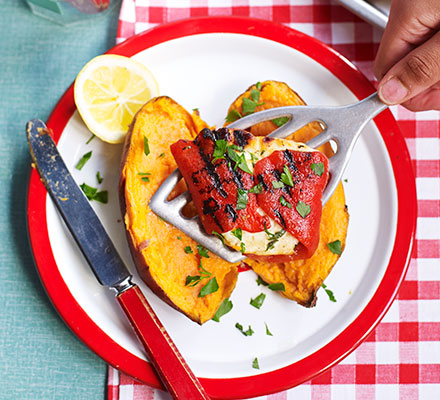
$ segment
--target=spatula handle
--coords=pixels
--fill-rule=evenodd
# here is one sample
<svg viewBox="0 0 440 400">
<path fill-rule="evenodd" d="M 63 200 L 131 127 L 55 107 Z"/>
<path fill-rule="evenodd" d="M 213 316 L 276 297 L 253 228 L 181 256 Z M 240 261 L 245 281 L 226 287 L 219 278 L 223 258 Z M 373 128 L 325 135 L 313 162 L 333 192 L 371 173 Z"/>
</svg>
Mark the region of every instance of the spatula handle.
<svg viewBox="0 0 440 400">
<path fill-rule="evenodd" d="M 125 313 L 143 345 L 149 358 L 153 364 L 162 382 L 166 387 L 171 395 L 174 399 L 189 400 L 210 399 L 205 391 L 188 366 L 146 299 L 137 285 L 134 285 L 116 296 L 118 301 Z"/>
</svg>

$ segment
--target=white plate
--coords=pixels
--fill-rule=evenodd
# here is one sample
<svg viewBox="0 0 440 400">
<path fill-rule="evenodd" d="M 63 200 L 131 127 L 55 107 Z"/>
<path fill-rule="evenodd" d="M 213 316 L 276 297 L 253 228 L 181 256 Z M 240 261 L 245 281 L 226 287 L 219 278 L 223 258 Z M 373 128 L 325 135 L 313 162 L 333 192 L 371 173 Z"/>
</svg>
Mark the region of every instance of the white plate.
<svg viewBox="0 0 440 400">
<path fill-rule="evenodd" d="M 347 181 L 344 185 L 350 220 L 345 251 L 325 282 L 333 292 L 338 302 L 331 302 L 324 290 L 319 290 L 316 308 L 307 309 L 256 283 L 256 275 L 251 271 L 241 273 L 231 298 L 234 308 L 218 322 L 211 321 L 199 326 L 157 298 L 137 275 L 126 241 L 123 220 L 119 210 L 118 195 L 119 165 L 122 146 L 107 144 L 96 138 L 87 144 L 90 134 L 78 114 L 74 112 L 64 129 L 58 143 L 59 150 L 78 184 L 85 183 L 109 191 L 109 201 L 106 205 L 91 202 L 121 255 L 150 303 L 195 374 L 202 378 L 227 379 L 257 375 L 280 370 L 308 357 L 326 346 L 349 327 L 360 315 L 372 298 L 384 278 L 396 240 L 398 197 L 392 163 L 381 133 L 373 122 L 369 124 L 356 146 L 345 177 Z M 328 69 L 301 51 L 266 38 L 237 33 L 221 33 L 190 35 L 164 41 L 135 54 L 133 58 L 145 64 L 158 79 L 161 95 L 170 96 L 188 110 L 198 108 L 203 119 L 210 124 L 222 125 L 229 105 L 241 93 L 256 81 L 273 80 L 285 82 L 302 96 L 308 104 L 340 105 L 355 102 L 357 98 L 350 89 Z M 144 352 L 115 302 L 113 293 L 98 284 L 47 195 L 46 208 L 49 239 L 57 267 L 74 300 L 103 332 L 126 351 L 141 359 L 145 359 Z M 73 168 L 83 154 L 92 149 L 94 153 L 81 172 Z M 263 292 L 267 297 L 260 311 L 250 305 L 248 301 Z M 251 337 L 245 337 L 233 326 L 237 322 L 256 331 Z M 378 320 L 392 300 L 387 297 L 374 321 Z M 252 369 L 252 361 L 257 356 L 261 370 Z M 95 178 L 98 170 L 105 179 L 99 186 Z M 347 352 L 341 350 L 342 354 L 328 361 L 329 366 Z M 402 264 L 399 268 L 402 277 L 406 267 Z M 266 335 L 265 322 L 273 335 Z M 364 335 L 372 327 L 364 328 Z M 119 366 L 118 360 L 109 360 Z"/>
</svg>

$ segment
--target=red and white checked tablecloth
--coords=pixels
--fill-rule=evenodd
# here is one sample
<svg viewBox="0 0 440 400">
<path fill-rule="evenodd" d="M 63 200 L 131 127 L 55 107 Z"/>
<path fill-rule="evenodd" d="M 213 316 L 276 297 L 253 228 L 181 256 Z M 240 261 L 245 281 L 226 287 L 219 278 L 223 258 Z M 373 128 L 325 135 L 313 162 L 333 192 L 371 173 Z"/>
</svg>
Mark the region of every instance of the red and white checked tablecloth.
<svg viewBox="0 0 440 400">
<path fill-rule="evenodd" d="M 392 111 L 405 138 L 411 157 L 416 178 L 418 205 L 418 216 L 416 241 L 408 273 L 397 298 L 382 321 L 363 344 L 340 363 L 319 377 L 288 391 L 261 397 L 268 400 L 339 399 L 398 399 L 423 400 L 440 399 L 440 132 L 440 114 L 436 111 L 413 113 L 399 107 L 393 107 Z M 372 67 L 382 32 L 359 19 L 332 0 L 124 0 L 121 9 L 117 41 L 122 41 L 133 35 L 162 23 L 197 16 L 237 15 L 265 19 L 284 24 L 314 37 L 331 46 L 355 63 L 369 79 L 373 80 Z M 169 395 L 139 383 L 109 367 L 108 384 L 108 400 L 166 399 Z"/>
</svg>

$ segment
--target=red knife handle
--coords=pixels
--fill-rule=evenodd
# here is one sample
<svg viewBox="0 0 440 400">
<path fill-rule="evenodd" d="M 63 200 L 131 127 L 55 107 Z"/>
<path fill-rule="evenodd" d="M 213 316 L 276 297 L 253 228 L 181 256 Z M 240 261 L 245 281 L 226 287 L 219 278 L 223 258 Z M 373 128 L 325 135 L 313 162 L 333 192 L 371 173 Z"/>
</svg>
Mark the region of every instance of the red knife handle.
<svg viewBox="0 0 440 400">
<path fill-rule="evenodd" d="M 209 398 L 199 381 L 192 372 L 156 315 L 137 285 L 134 285 L 117 296 L 118 301 L 125 313 L 143 345 L 149 358 L 153 364 L 162 382 L 166 387 L 171 395 L 174 399 L 187 400 L 209 399 Z"/>
</svg>

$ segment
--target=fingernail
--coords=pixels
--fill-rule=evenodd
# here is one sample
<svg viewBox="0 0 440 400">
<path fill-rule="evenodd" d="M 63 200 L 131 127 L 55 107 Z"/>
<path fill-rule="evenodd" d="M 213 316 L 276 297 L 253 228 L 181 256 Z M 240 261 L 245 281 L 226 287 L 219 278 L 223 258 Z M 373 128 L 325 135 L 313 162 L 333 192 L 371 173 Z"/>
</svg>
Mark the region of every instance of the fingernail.
<svg viewBox="0 0 440 400">
<path fill-rule="evenodd" d="M 392 77 L 385 82 L 379 89 L 379 94 L 381 98 L 385 103 L 392 104 L 397 104 L 401 102 L 406 98 L 408 94 L 408 90 L 402 83 L 398 78 Z"/>
</svg>

